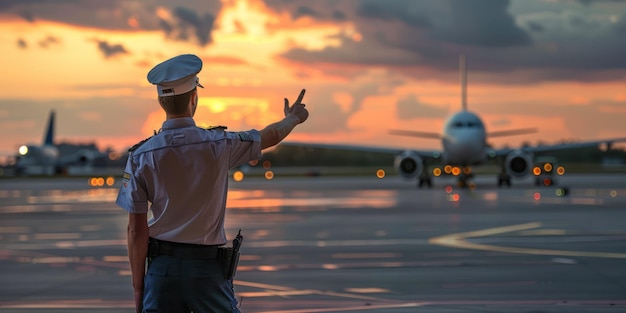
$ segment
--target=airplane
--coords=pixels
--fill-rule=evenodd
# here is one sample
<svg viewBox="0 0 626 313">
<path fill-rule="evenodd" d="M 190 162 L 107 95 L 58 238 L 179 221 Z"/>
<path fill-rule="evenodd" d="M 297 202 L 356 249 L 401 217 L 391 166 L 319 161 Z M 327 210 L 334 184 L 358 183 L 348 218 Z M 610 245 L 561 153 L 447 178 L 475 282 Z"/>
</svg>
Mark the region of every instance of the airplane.
<svg viewBox="0 0 626 313">
<path fill-rule="evenodd" d="M 315 148 L 326 148 L 368 152 L 391 153 L 395 155 L 394 167 L 404 179 L 417 179 L 417 185 L 420 189 L 424 184 L 432 188 L 432 176 L 427 170 L 427 164 L 438 162 L 445 165 L 446 173 L 449 168 L 457 178 L 459 187 L 471 187 L 470 180 L 473 176 L 471 166 L 483 165 L 491 160 L 499 160 L 501 165 L 501 171 L 497 178 L 498 186 L 506 185 L 511 187 L 511 178 L 522 178 L 531 174 L 534 153 L 559 150 L 598 146 L 603 144 L 609 147 L 615 142 L 626 141 L 626 138 L 621 138 L 531 147 L 492 149 L 487 142 L 487 137 L 499 137 L 526 134 L 536 132 L 535 128 L 517 129 L 492 132 L 487 132 L 485 125 L 480 117 L 467 109 L 467 74 L 464 55 L 460 55 L 461 99 L 462 109 L 448 117 L 441 133 L 404 130 L 390 130 L 390 134 L 397 135 L 437 139 L 441 141 L 442 150 L 406 150 L 390 148 L 346 145 L 285 142 L 281 145 L 297 146 Z M 441 168 L 438 173 L 432 173 L 436 176 L 441 175 Z"/>
<path fill-rule="evenodd" d="M 92 148 L 81 148 L 74 152 L 64 154 L 60 153 L 58 146 L 54 144 L 55 124 L 55 112 L 53 109 L 49 115 L 47 126 L 44 135 L 42 145 L 29 144 L 20 146 L 16 158 L 15 167 L 18 174 L 26 174 L 49 175 L 61 174 L 65 172 L 69 166 L 80 166 L 84 167 L 92 165 L 96 161 L 108 157 L 108 153 L 104 153 Z"/>
</svg>

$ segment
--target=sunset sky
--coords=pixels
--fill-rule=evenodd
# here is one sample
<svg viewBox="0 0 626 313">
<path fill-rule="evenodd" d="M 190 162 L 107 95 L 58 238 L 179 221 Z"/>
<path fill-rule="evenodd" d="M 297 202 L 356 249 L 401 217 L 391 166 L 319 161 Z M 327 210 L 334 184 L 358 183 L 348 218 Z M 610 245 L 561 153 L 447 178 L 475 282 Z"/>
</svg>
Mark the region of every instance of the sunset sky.
<svg viewBox="0 0 626 313">
<path fill-rule="evenodd" d="M 424 149 L 440 148 L 437 140 L 396 137 L 388 134 L 389 128 L 441 132 L 446 116 L 460 109 L 459 54 L 467 55 L 469 109 L 481 115 L 489 131 L 536 127 L 539 133 L 491 140 L 494 146 L 534 143 L 626 137 L 626 0 L 196 0 L 184 1 L 162 0 L 145 1 L 135 0 L 5 0 L 0 3 L 0 132 L 0 153 L 14 153 L 21 144 L 41 143 L 49 110 L 57 111 L 56 142 L 97 143 L 100 149 L 111 147 L 119 151 L 153 134 L 165 117 L 156 101 L 156 88 L 145 79 L 149 70 L 160 61 L 186 52 L 198 55 L 205 64 L 199 76 L 202 85 L 196 120 L 199 125 L 227 125 L 230 130 L 260 129 L 282 117 L 283 98 L 295 99 L 302 88 L 308 89 L 304 100 L 311 113 L 308 121 L 296 129 L 289 140 Z"/>
</svg>

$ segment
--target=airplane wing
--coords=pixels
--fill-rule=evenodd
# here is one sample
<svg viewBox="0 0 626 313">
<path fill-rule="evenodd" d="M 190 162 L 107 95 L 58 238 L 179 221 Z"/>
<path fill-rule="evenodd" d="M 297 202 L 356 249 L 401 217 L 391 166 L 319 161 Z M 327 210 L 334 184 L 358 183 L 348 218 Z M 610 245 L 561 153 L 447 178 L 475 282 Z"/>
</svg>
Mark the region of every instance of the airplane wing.
<svg viewBox="0 0 626 313">
<path fill-rule="evenodd" d="M 589 141 L 573 143 L 567 143 L 551 145 L 531 146 L 514 149 L 508 148 L 495 150 L 495 156 L 504 156 L 516 150 L 520 150 L 524 152 L 532 153 L 543 152 L 548 152 L 561 150 L 592 147 L 602 145 L 606 145 L 610 148 L 614 143 L 619 142 L 626 142 L 626 137 L 622 138 L 616 138 L 600 140 Z"/>
<path fill-rule="evenodd" d="M 318 149 L 331 149 L 352 151 L 367 152 L 379 153 L 397 155 L 404 153 L 402 152 L 410 151 L 426 159 L 438 159 L 441 155 L 441 151 L 437 150 L 412 150 L 389 147 L 359 146 L 361 145 L 332 144 L 311 143 L 293 142 L 282 142 L 277 146 L 294 147 L 300 147 Z"/>
</svg>

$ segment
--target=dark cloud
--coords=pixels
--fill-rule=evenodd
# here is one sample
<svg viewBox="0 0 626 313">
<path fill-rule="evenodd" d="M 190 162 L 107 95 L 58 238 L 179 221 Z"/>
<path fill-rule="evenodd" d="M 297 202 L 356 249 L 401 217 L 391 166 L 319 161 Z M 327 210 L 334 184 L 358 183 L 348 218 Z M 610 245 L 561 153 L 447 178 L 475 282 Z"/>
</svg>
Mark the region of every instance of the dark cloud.
<svg viewBox="0 0 626 313">
<path fill-rule="evenodd" d="M 51 35 L 48 36 L 38 42 L 38 45 L 42 48 L 47 48 L 52 45 L 56 44 L 60 44 L 60 39 Z"/>
<path fill-rule="evenodd" d="M 316 11 L 311 8 L 307 6 L 299 6 L 294 13 L 293 16 L 294 19 L 297 19 L 304 16 L 317 17 L 319 17 L 319 15 Z"/>
<path fill-rule="evenodd" d="M 295 49 L 284 54 L 284 58 L 304 64 L 367 65 L 383 66 L 393 71 L 418 78 L 433 74 L 433 79 L 456 79 L 458 54 L 467 54 L 471 73 L 476 80 L 488 82 L 535 83 L 546 81 L 601 81 L 626 78 L 626 18 L 626 14 L 616 19 L 615 14 L 623 14 L 626 10 L 626 1 L 602 1 L 602 5 L 591 11 L 576 1 L 488 0 L 465 1 L 439 0 L 414 1 L 410 0 L 383 1 L 373 0 L 357 0 L 341 2 L 342 7 L 337 8 L 332 0 L 305 2 L 315 10 L 317 19 L 321 21 L 329 20 L 333 10 L 341 10 L 354 25 L 363 39 L 357 42 L 348 37 L 339 38 L 343 44 L 316 51 Z M 294 13 L 303 0 L 286 1 L 267 0 L 269 6 L 278 11 L 288 11 Z"/>
<path fill-rule="evenodd" d="M 197 14 L 195 11 L 184 7 L 177 7 L 173 12 L 178 19 L 178 39 L 186 40 L 189 33 L 193 34 L 199 43 L 199 44 L 203 46 L 211 42 L 212 42 L 211 32 L 214 26 L 215 16 L 209 13 L 202 15 Z"/>
<path fill-rule="evenodd" d="M 577 1 L 583 4 L 588 6 L 594 3 L 612 2 L 626 2 L 626 0 L 579 0 Z"/>
<path fill-rule="evenodd" d="M 449 22 L 444 24 L 436 25 L 433 30 L 433 36 L 446 42 L 450 42 L 463 45 L 485 47 L 498 47 L 521 46 L 531 44 L 530 36 L 522 29 L 517 26 L 513 17 L 507 10 L 511 1 L 497 0 L 484 0 L 462 1 L 449 0 L 447 4 L 449 5 Z"/>
<path fill-rule="evenodd" d="M 397 117 L 401 120 L 406 120 L 416 118 L 444 118 L 448 113 L 447 109 L 437 107 L 426 104 L 422 102 L 414 95 L 409 95 L 404 98 L 399 100 L 397 103 Z"/>
<path fill-rule="evenodd" d="M 532 21 L 528 21 L 530 22 L 527 22 L 527 27 L 530 31 L 537 32 L 542 32 L 546 29 L 540 24 Z"/>
<path fill-rule="evenodd" d="M 415 5 L 418 2 L 410 0 L 398 0 L 393 2 L 389 2 L 373 0 L 364 0 L 359 2 L 356 9 L 357 15 L 366 19 L 379 19 L 389 21 L 399 20 L 407 25 L 418 28 L 426 28 L 432 26 L 431 20 L 427 12 Z"/>
<path fill-rule="evenodd" d="M 108 42 L 100 40 L 96 40 L 96 41 L 98 45 L 98 49 L 104 54 L 105 58 L 109 58 L 117 55 L 124 54 L 128 54 L 129 52 L 120 44 L 109 44 Z"/>
<path fill-rule="evenodd" d="M 31 21 L 38 19 L 56 21 L 69 24 L 111 30 L 125 30 L 130 31 L 163 29 L 169 37 L 179 40 L 188 40 L 192 39 L 202 46 L 211 42 L 211 32 L 213 28 L 214 20 L 222 5 L 220 0 L 189 0 L 184 2 L 184 8 L 179 1 L 165 0 L 146 1 L 138 0 L 109 0 L 105 1 L 97 0 L 2 0 L 0 4 L 0 12 L 19 16 L 26 20 Z M 169 9 L 174 17 L 173 21 L 165 21 L 157 16 L 157 10 Z"/>
<path fill-rule="evenodd" d="M 336 10 L 332 12 L 332 18 L 337 21 L 345 21 L 347 20 L 347 16 L 345 13 Z"/>
<path fill-rule="evenodd" d="M 24 39 L 20 38 L 21 39 L 18 39 L 17 43 L 18 47 L 22 49 L 26 49 L 28 48 L 28 44 L 27 43 Z"/>
</svg>

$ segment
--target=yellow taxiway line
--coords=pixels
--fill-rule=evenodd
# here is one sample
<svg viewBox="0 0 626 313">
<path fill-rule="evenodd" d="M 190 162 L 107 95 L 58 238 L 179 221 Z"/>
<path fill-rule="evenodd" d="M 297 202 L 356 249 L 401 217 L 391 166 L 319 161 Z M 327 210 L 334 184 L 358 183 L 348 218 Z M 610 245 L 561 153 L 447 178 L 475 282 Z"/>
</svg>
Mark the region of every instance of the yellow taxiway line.
<svg viewBox="0 0 626 313">
<path fill-rule="evenodd" d="M 626 253 L 595 252 L 560 250 L 511 247 L 498 246 L 473 243 L 466 240 L 466 239 L 513 232 L 518 231 L 537 228 L 543 226 L 539 221 L 529 223 L 507 226 L 493 228 L 468 232 L 458 233 L 435 237 L 429 239 L 430 244 L 452 247 L 479 250 L 499 252 L 523 254 L 544 255 L 579 257 L 614 258 L 621 259 L 626 259 Z"/>
</svg>

